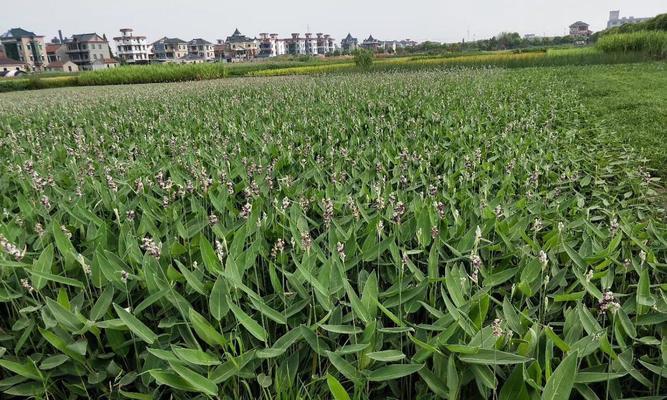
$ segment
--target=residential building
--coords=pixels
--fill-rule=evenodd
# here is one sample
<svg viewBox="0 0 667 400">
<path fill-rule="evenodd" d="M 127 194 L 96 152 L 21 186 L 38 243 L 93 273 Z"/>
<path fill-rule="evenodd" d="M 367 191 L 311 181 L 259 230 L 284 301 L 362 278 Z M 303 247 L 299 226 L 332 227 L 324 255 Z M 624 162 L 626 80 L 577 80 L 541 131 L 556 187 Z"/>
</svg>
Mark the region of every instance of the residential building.
<svg viewBox="0 0 667 400">
<path fill-rule="evenodd" d="M 284 39 L 287 54 L 296 55 L 322 56 L 334 52 L 336 48 L 335 41 L 329 34 L 317 33 L 315 36 L 311 33 L 306 33 L 303 37 L 298 33 L 293 33 L 291 37 L 292 38 Z"/>
<path fill-rule="evenodd" d="M 115 68 L 120 66 L 120 63 L 116 60 L 112 58 L 108 58 L 104 59 L 98 58 L 91 65 L 91 69 L 94 70 L 98 70 Z"/>
<path fill-rule="evenodd" d="M 284 39 L 279 39 L 278 34 L 274 33 L 270 34 L 266 33 L 260 33 L 259 50 L 258 57 L 274 57 L 284 55 L 287 53 L 286 47 L 286 43 Z"/>
<path fill-rule="evenodd" d="M 176 38 L 170 38 L 164 37 L 152 44 L 154 56 L 155 60 L 159 62 L 174 62 L 188 55 L 188 43 L 182 39 Z"/>
<path fill-rule="evenodd" d="M 411 39 L 405 39 L 398 42 L 400 48 L 409 48 L 414 47 L 418 45 L 418 42 L 415 41 Z"/>
<path fill-rule="evenodd" d="M 120 29 L 121 36 L 114 38 L 116 49 L 116 54 L 119 59 L 129 64 L 144 64 L 149 62 L 149 47 L 145 36 L 137 36 L 133 34 L 133 29 L 129 28 Z"/>
<path fill-rule="evenodd" d="M 371 35 L 369 35 L 369 37 L 362 42 L 361 46 L 362 48 L 376 52 L 380 50 L 382 46 L 382 43 Z"/>
<path fill-rule="evenodd" d="M 620 10 L 614 10 L 609 12 L 609 19 L 607 25 L 607 29 L 619 26 L 626 24 L 633 24 L 645 21 L 651 18 L 646 17 L 638 18 L 632 16 L 620 18 Z"/>
<path fill-rule="evenodd" d="M 80 70 L 76 64 L 69 60 L 62 61 L 58 60 L 59 61 L 54 61 L 50 62 L 45 68 L 46 71 L 51 72 L 77 72 Z"/>
<path fill-rule="evenodd" d="M 592 32 L 589 28 L 590 25 L 586 23 L 581 21 L 578 21 L 569 26 L 570 32 L 569 30 L 571 36 L 586 37 L 591 36 Z"/>
<path fill-rule="evenodd" d="M 87 33 L 85 34 L 75 34 L 69 39 L 64 40 L 67 47 L 67 54 L 70 60 L 77 64 L 80 70 L 89 70 L 93 69 L 93 63 L 98 60 L 111 59 L 111 50 L 108 42 L 105 36 L 101 36 L 96 33 Z"/>
<path fill-rule="evenodd" d="M 218 39 L 216 44 L 214 46 L 214 56 L 216 61 L 224 61 L 225 59 L 224 51 L 225 49 L 225 45 L 224 40 L 220 39 Z"/>
<path fill-rule="evenodd" d="M 204 62 L 209 61 L 215 60 L 214 45 L 212 43 L 200 38 L 191 40 L 188 44 L 188 56 L 192 59 L 197 58 L 203 60 Z"/>
<path fill-rule="evenodd" d="M 5 57 L 0 57 L 0 72 L 15 71 L 13 70 L 20 71 L 25 71 L 28 69 L 28 65 L 26 63 L 13 59 Z"/>
<path fill-rule="evenodd" d="M 41 70 L 47 62 L 46 47 L 44 40 L 44 36 L 37 35 L 33 32 L 28 31 L 21 28 L 13 28 L 0 36 L 0 41 L 4 48 L 5 57 L 20 62 L 28 66 L 28 70 Z"/>
<path fill-rule="evenodd" d="M 61 43 L 47 43 L 46 46 L 46 51 L 48 62 L 49 64 L 55 62 L 68 61 L 69 57 L 67 53 L 67 46 Z"/>
<path fill-rule="evenodd" d="M 291 38 L 285 39 L 286 47 L 287 54 L 294 55 L 306 55 L 306 42 L 305 38 L 301 38 L 299 33 L 292 33 Z"/>
<path fill-rule="evenodd" d="M 358 48 L 358 42 L 357 38 L 352 37 L 350 33 L 348 33 L 348 34 L 341 42 L 341 48 L 344 53 L 350 53 L 354 51 Z"/>
<path fill-rule="evenodd" d="M 335 39 L 330 36 L 329 34 L 317 33 L 317 54 L 322 55 L 332 54 L 336 50 L 336 46 Z"/>
<path fill-rule="evenodd" d="M 226 38 L 224 51 L 225 57 L 228 62 L 233 62 L 247 60 L 255 58 L 259 53 L 259 40 L 245 36 L 237 29 L 236 29 L 232 35 Z"/>
</svg>

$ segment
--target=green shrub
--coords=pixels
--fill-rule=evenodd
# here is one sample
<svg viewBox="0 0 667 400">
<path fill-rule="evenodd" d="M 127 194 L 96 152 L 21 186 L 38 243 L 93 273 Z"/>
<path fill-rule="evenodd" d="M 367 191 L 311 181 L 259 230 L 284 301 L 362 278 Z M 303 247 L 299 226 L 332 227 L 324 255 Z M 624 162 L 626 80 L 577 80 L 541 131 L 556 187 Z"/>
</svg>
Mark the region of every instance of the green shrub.
<svg viewBox="0 0 667 400">
<path fill-rule="evenodd" d="M 370 68 L 373 64 L 374 55 L 372 51 L 363 49 L 357 49 L 354 53 L 354 61 L 356 66 L 363 68 Z"/>
</svg>

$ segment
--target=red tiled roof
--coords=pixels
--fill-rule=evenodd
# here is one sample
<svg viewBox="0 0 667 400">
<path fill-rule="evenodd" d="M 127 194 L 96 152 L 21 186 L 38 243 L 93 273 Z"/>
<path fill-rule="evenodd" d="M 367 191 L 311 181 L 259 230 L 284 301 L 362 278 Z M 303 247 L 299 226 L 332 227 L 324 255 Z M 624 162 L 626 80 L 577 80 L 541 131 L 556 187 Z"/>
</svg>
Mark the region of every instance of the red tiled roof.
<svg viewBox="0 0 667 400">
<path fill-rule="evenodd" d="M 55 52 L 63 45 L 61 44 L 53 44 L 49 43 L 51 44 L 46 44 L 46 51 L 47 53 L 51 52 Z"/>
</svg>

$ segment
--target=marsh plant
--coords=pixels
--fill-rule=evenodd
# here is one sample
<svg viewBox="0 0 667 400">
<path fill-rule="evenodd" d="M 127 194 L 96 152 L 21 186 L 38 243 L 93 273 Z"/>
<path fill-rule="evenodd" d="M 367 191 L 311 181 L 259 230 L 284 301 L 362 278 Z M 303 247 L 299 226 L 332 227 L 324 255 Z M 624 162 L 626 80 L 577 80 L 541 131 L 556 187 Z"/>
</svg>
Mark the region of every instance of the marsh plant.
<svg viewBox="0 0 667 400">
<path fill-rule="evenodd" d="M 83 88 L 4 94 L 0 102 L 0 206 L 5 210 L 0 221 L 0 397 L 147 399 L 491 398 L 508 399 L 628 398 L 664 395 L 667 376 L 666 229 L 658 180 L 616 136 L 583 108 L 575 92 L 565 87 L 557 71 L 483 69 L 319 77 L 258 78 L 132 87 Z"/>
</svg>

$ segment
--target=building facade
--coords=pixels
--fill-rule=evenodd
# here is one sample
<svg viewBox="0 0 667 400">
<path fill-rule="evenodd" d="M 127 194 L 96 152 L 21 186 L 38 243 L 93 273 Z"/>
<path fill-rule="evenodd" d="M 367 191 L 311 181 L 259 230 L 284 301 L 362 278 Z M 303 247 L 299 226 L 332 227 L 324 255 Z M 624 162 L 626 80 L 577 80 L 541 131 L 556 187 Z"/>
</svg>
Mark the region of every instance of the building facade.
<svg viewBox="0 0 667 400">
<path fill-rule="evenodd" d="M 26 65 L 28 69 L 32 71 L 41 70 L 48 62 L 46 51 L 46 46 L 44 40 L 44 36 L 37 35 L 33 32 L 28 31 L 21 28 L 13 28 L 0 36 L 0 41 L 4 48 L 5 57 L 12 59 Z"/>
<path fill-rule="evenodd" d="M 284 39 L 286 51 L 286 53 L 291 55 L 324 56 L 333 53 L 336 49 L 335 40 L 330 35 L 322 33 L 318 33 L 314 35 L 311 33 L 307 33 L 303 36 L 298 33 L 293 33 L 291 37 L 292 38 Z"/>
<path fill-rule="evenodd" d="M 164 37 L 152 44 L 154 59 L 159 62 L 175 62 L 180 59 L 186 57 L 188 54 L 188 43 L 182 39 L 176 38 L 170 38 Z"/>
<path fill-rule="evenodd" d="M 64 40 L 67 47 L 66 52 L 70 60 L 74 62 L 80 70 L 89 70 L 93 69 L 93 63 L 98 60 L 106 60 L 111 59 L 111 50 L 108 42 L 105 37 L 94 33 L 89 33 L 85 34 L 80 34 L 72 35 L 71 39 Z"/>
<path fill-rule="evenodd" d="M 325 55 L 334 53 L 336 49 L 335 39 L 330 36 L 329 34 L 317 33 L 317 54 L 321 55 Z"/>
<path fill-rule="evenodd" d="M 609 14 L 609 19 L 607 25 L 607 29 L 620 26 L 627 24 L 633 24 L 645 21 L 651 18 L 646 17 L 638 18 L 632 16 L 620 18 L 620 10 L 612 10 Z"/>
<path fill-rule="evenodd" d="M 214 56 L 216 61 L 224 61 L 225 59 L 224 50 L 225 48 L 225 44 L 223 39 L 218 39 L 215 45 L 214 46 Z"/>
<path fill-rule="evenodd" d="M 224 49 L 225 59 L 229 62 L 233 62 L 254 59 L 259 53 L 259 40 L 245 36 L 237 29 L 236 29 L 232 35 L 226 38 Z"/>
<path fill-rule="evenodd" d="M 260 33 L 259 50 L 258 57 L 274 57 L 284 55 L 287 53 L 285 40 L 278 38 L 278 34 L 274 33 L 271 34 L 267 33 Z"/>
<path fill-rule="evenodd" d="M 341 42 L 341 49 L 343 53 L 351 53 L 355 51 L 358 47 L 358 39 L 353 37 L 349 32 L 348 34 Z"/>
<path fill-rule="evenodd" d="M 591 36 L 592 32 L 589 28 L 590 25 L 586 23 L 581 21 L 578 21 L 569 26 L 569 32 L 570 36 L 582 37 L 586 37 Z"/>
<path fill-rule="evenodd" d="M 57 43 L 46 43 L 46 49 L 47 59 L 49 64 L 53 62 L 61 62 L 68 61 L 69 57 L 67 53 L 67 47 L 65 44 Z"/>
<path fill-rule="evenodd" d="M 116 54 L 119 59 L 128 64 L 144 64 L 149 62 L 149 47 L 145 36 L 137 36 L 133 34 L 133 29 L 129 28 L 120 29 L 121 35 L 114 38 L 116 49 Z"/>
<path fill-rule="evenodd" d="M 4 57 L 0 57 L 0 72 L 21 71 L 25 72 L 28 68 L 27 64 L 14 59 Z M 1 75 L 4 76 L 5 74 Z"/>
<path fill-rule="evenodd" d="M 215 60 L 215 54 L 214 47 L 213 43 L 212 43 L 200 38 L 191 40 L 188 44 L 188 57 L 193 59 L 197 58 L 205 62 Z"/>
<path fill-rule="evenodd" d="M 63 61 L 54 61 L 50 62 L 45 68 L 46 71 L 53 72 L 78 72 L 79 70 L 77 65 L 71 61 L 67 60 Z"/>
<path fill-rule="evenodd" d="M 95 70 L 110 69 L 115 68 L 120 66 L 120 63 L 116 60 L 111 58 L 108 58 L 104 59 L 98 59 L 93 62 L 90 69 Z"/>
<path fill-rule="evenodd" d="M 380 50 L 381 46 L 382 45 L 380 41 L 376 39 L 371 35 L 369 35 L 369 37 L 362 42 L 361 47 L 365 49 L 377 52 Z"/>
</svg>

